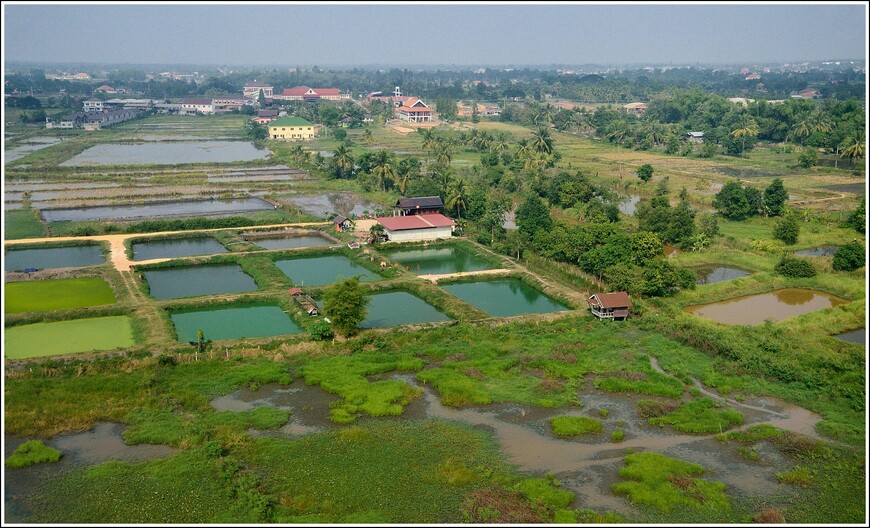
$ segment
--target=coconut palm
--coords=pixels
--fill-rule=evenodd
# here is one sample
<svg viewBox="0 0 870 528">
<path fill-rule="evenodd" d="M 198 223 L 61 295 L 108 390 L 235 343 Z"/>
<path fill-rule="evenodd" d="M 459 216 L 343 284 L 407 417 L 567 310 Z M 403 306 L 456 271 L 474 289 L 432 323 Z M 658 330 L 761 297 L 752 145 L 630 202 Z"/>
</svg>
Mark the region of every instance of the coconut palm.
<svg viewBox="0 0 870 528">
<path fill-rule="evenodd" d="M 386 192 L 386 188 L 387 182 L 394 181 L 395 177 L 395 168 L 392 155 L 385 150 L 381 150 L 376 154 L 374 164 L 373 173 L 381 186 L 383 191 Z"/>
<path fill-rule="evenodd" d="M 533 134 L 531 142 L 531 148 L 537 153 L 549 155 L 553 153 L 554 149 L 554 142 L 548 129 L 540 126 Z"/>
<path fill-rule="evenodd" d="M 833 128 L 831 121 L 828 118 L 819 108 L 810 116 L 809 120 L 811 125 L 811 130 L 813 133 L 817 132 L 826 133 L 830 132 Z"/>
<path fill-rule="evenodd" d="M 452 145 L 450 141 L 446 140 L 438 141 L 435 147 L 435 158 L 436 164 L 443 166 L 448 166 L 452 160 L 452 155 L 451 151 Z"/>
<path fill-rule="evenodd" d="M 741 113 L 737 126 L 731 133 L 733 137 L 742 139 L 742 149 L 741 154 L 745 159 L 745 143 L 746 137 L 756 137 L 760 132 L 760 128 L 750 114 L 746 113 Z"/>
<path fill-rule="evenodd" d="M 802 148 L 804 139 L 813 133 L 813 126 L 812 121 L 808 118 L 804 118 L 796 123 L 792 128 L 790 134 L 794 137 L 800 138 L 800 143 Z"/>
<path fill-rule="evenodd" d="M 851 137 L 845 140 L 841 146 L 842 148 L 841 157 L 848 157 L 853 162 L 855 158 L 862 159 L 865 155 L 865 144 L 863 140 Z"/>
<path fill-rule="evenodd" d="M 524 139 L 520 139 L 517 144 L 517 148 L 516 157 L 522 160 L 529 158 L 532 154 L 534 152 L 528 140 Z"/>
<path fill-rule="evenodd" d="M 466 193 L 464 180 L 460 178 L 457 178 L 452 180 L 448 188 L 448 198 L 445 204 L 448 208 L 455 210 L 460 219 L 463 210 L 467 210 Z"/>
<path fill-rule="evenodd" d="M 607 129 L 607 135 L 608 139 L 617 143 L 617 146 L 621 146 L 622 141 L 624 141 L 629 134 L 630 130 L 630 124 L 625 120 L 621 119 L 611 122 Z"/>
<path fill-rule="evenodd" d="M 534 109 L 533 122 L 534 124 L 548 126 L 552 121 L 555 109 L 551 104 L 547 103 L 545 104 L 539 105 Z"/>
<path fill-rule="evenodd" d="M 507 150 L 509 145 L 509 138 L 508 134 L 504 132 L 499 132 L 495 137 L 490 143 L 490 149 L 495 152 L 502 152 Z"/>
<path fill-rule="evenodd" d="M 343 178 L 346 174 L 350 174 L 354 167 L 355 161 L 346 145 L 342 144 L 333 152 L 333 162 L 340 172 L 340 177 Z"/>
<path fill-rule="evenodd" d="M 362 136 L 362 140 L 365 145 L 371 145 L 372 141 L 373 141 L 373 137 L 372 133 L 370 129 L 366 129 L 363 133 Z"/>
</svg>

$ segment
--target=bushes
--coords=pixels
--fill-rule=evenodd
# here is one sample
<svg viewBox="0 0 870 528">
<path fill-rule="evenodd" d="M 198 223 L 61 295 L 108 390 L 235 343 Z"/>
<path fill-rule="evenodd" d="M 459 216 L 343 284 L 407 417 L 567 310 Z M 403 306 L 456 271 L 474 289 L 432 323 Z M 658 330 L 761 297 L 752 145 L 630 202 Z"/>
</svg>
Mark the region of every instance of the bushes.
<svg viewBox="0 0 870 528">
<path fill-rule="evenodd" d="M 865 251 L 863 246 L 856 242 L 852 242 L 839 248 L 834 255 L 833 260 L 833 269 L 839 271 L 852 271 L 865 265 Z"/>
<path fill-rule="evenodd" d="M 792 245 L 797 243 L 800 227 L 796 216 L 792 214 L 783 218 L 776 223 L 773 230 L 773 237 L 782 241 L 787 245 Z"/>
<path fill-rule="evenodd" d="M 813 265 L 808 260 L 786 255 L 780 261 L 775 267 L 775 271 L 781 275 L 794 278 L 804 278 L 816 276 L 816 271 Z"/>
<path fill-rule="evenodd" d="M 560 416 L 549 419 L 554 432 L 558 436 L 573 436 L 587 434 L 596 434 L 600 432 L 602 428 L 602 424 L 598 421 L 589 417 L 579 416 Z"/>
</svg>

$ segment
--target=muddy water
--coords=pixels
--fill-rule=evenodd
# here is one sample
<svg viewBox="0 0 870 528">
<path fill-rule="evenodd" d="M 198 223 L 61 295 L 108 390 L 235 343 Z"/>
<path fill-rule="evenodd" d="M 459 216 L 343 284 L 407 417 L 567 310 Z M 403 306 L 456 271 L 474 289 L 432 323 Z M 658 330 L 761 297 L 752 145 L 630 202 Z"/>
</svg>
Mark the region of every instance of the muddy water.
<svg viewBox="0 0 870 528">
<path fill-rule="evenodd" d="M 778 321 L 791 317 L 847 303 L 848 301 L 824 292 L 797 288 L 787 288 L 766 293 L 736 298 L 711 304 L 688 306 L 683 309 L 695 315 L 726 324 L 746 324 L 750 325 L 763 323 L 767 319 Z"/>
<path fill-rule="evenodd" d="M 279 198 L 282 202 L 294 205 L 298 207 L 307 214 L 320 217 L 326 217 L 333 213 L 341 214 L 347 217 L 360 216 L 367 212 L 372 212 L 383 207 L 378 204 L 365 200 L 351 193 L 328 193 L 324 194 L 306 196 L 298 195 L 283 196 Z"/>
<path fill-rule="evenodd" d="M 825 186 L 819 188 L 836 192 L 851 193 L 860 194 L 865 193 L 867 188 L 865 183 L 856 183 L 852 184 L 837 185 Z"/>
<path fill-rule="evenodd" d="M 167 446 L 142 444 L 129 446 L 125 444 L 121 435 L 125 426 L 115 423 L 100 422 L 90 431 L 59 436 L 45 442 L 49 446 L 62 451 L 62 458 L 56 463 L 48 463 L 13 469 L 6 469 L 4 473 L 4 521 L 12 523 L 23 522 L 33 513 L 28 504 L 28 497 L 39 491 L 49 479 L 55 479 L 74 468 L 114 460 L 129 462 L 139 462 L 172 455 L 178 450 Z M 21 443 L 31 439 L 5 435 L 4 440 L 6 454 L 11 454 Z"/>
<path fill-rule="evenodd" d="M 697 277 L 696 284 L 700 285 L 709 284 L 730 280 L 750 275 L 750 271 L 739 268 L 712 265 L 700 266 L 692 268 L 696 273 Z"/>
</svg>

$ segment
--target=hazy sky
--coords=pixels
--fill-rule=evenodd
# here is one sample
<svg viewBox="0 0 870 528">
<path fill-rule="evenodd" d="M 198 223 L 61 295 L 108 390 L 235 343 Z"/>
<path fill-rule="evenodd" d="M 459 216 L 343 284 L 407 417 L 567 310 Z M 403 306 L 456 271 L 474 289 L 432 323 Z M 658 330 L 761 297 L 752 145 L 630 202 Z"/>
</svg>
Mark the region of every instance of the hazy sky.
<svg viewBox="0 0 870 528">
<path fill-rule="evenodd" d="M 459 4 L 455 3 L 397 4 L 211 4 L 77 4 L 43 5 L 3 2 L 3 49 L 5 61 L 311 66 L 404 65 L 696 64 L 784 62 L 838 58 L 866 59 L 868 7 L 862 2 L 831 4 L 772 3 L 767 5 L 727 3 L 673 4 L 634 3 L 600 4 L 573 3 L 533 4 Z"/>
</svg>

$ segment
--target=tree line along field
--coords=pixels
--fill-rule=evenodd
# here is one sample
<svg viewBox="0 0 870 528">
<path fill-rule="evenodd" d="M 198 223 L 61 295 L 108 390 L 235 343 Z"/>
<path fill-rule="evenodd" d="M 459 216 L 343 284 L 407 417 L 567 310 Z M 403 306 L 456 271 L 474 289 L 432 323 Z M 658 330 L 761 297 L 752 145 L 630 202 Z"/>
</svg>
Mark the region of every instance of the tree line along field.
<svg viewBox="0 0 870 528">
<path fill-rule="evenodd" d="M 865 462 L 857 447 L 865 440 L 865 359 L 858 347 L 836 341 L 830 334 L 854 328 L 866 319 L 864 271 L 834 271 L 828 258 L 810 258 L 819 275 L 797 280 L 773 272 L 784 251 L 826 244 L 843 244 L 865 235 L 840 225 L 859 200 L 815 190 L 823 185 L 855 181 L 843 171 L 793 169 L 796 158 L 755 150 L 747 157 L 687 158 L 630 150 L 572 134 L 552 132 L 559 163 L 545 170 L 520 168 L 509 186 L 510 167 L 492 188 L 519 205 L 531 187 L 548 185 L 557 170 L 581 171 L 599 185 L 651 199 L 665 176 L 673 198 L 683 186 L 693 207 L 712 207 L 710 184 L 729 180 L 717 168 L 790 172 L 783 179 L 788 190 L 807 200 L 800 207 L 814 212 L 802 226 L 798 244 L 786 248 L 771 235 L 775 218 L 755 217 L 741 221 L 719 220 L 720 235 L 701 251 L 685 251 L 666 260 L 673 265 L 730 264 L 751 269 L 752 276 L 657 297 L 635 296 L 634 318 L 614 326 L 581 314 L 553 322 L 520 321 L 512 324 L 465 324 L 421 332 L 365 331 L 360 337 L 333 344 L 297 339 L 213 346 L 207 360 L 194 361 L 183 345 L 123 354 L 117 359 L 36 361 L 34 372 L 7 370 L 6 427 L 11 434 L 48 438 L 108 420 L 127 424 L 126 441 L 166 444 L 180 449 L 171 457 L 137 464 L 109 463 L 66 473 L 34 497 L 40 523 L 74 518 L 80 522 L 302 522 L 745 522 L 782 517 L 788 522 L 860 522 L 864 512 Z M 601 394 L 627 394 L 664 402 L 659 418 L 664 428 L 734 427 L 694 389 L 693 379 L 738 402 L 771 395 L 818 412 L 823 419 L 814 429 L 825 442 L 768 429 L 718 439 L 734 456 L 775 458 L 766 451 L 770 445 L 789 466 L 765 475 L 778 492 L 760 499 L 718 485 L 716 471 L 623 452 L 624 465 L 607 474 L 631 506 L 631 514 L 616 514 L 571 492 L 569 483 L 547 475 L 517 472 L 493 436 L 453 423 L 404 417 L 405 410 L 422 395 L 393 375 L 408 375 L 432 388 L 442 403 L 462 407 L 514 402 L 532 409 L 571 408 L 580 389 L 590 384 Z M 336 396 L 335 415 L 353 424 L 300 436 L 250 436 L 247 429 L 269 431 L 287 425 L 301 410 L 259 409 L 237 413 L 213 410 L 208 401 L 238 389 L 300 379 Z M 681 311 L 682 307 L 787 287 L 815 288 L 844 297 L 848 304 L 773 324 L 736 328 L 703 321 Z M 360 130 L 349 130 L 350 152 L 358 158 L 374 146 L 426 160 L 437 156 L 419 133 L 404 135 L 376 126 L 369 141 Z M 441 175 L 450 181 L 447 199 L 456 214 L 456 180 L 465 180 L 467 194 L 487 185 L 482 152 L 456 144 Z M 588 293 L 601 280 L 569 263 L 545 260 L 535 273 L 579 293 Z M 362 178 L 322 178 L 322 187 L 352 191 L 390 204 L 399 189 Z M 507 134 L 512 143 L 533 139 L 533 131 L 515 124 L 484 122 L 470 128 Z M 18 338 L 49 350 L 57 335 L 94 332 L 46 325 L 45 332 Z M 136 329 L 125 330 L 123 317 L 104 317 L 96 329 L 131 338 L 108 348 L 134 345 Z M 586 221 L 584 208 L 545 205 L 556 221 L 579 226 Z M 276 158 L 292 166 L 310 167 L 290 145 L 272 145 Z M 488 238 L 480 217 L 467 221 L 467 237 Z M 280 283 L 253 259 L 247 267 L 276 289 Z M 655 180 L 644 183 L 634 173 L 645 162 L 655 166 Z M 323 138 L 308 146 L 311 151 L 338 149 L 339 141 Z M 537 248 L 526 240 L 519 263 L 530 263 Z M 99 499 L 123 482 L 129 484 L 111 502 Z M 620 229 L 637 230 L 637 218 L 621 218 Z M 762 190 L 773 176 L 744 179 Z M 30 307 L 53 309 L 47 297 Z M 365 491 L 343 483 L 369 481 Z M 665 374 L 651 368 L 649 357 L 655 357 Z M 423 186 L 430 174 L 418 175 L 420 189 L 439 189 Z M 53 408 L 51 401 L 78 402 Z M 648 408 L 635 401 L 637 414 Z M 439 130 L 446 137 L 460 132 Z"/>
</svg>

